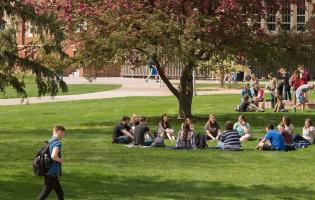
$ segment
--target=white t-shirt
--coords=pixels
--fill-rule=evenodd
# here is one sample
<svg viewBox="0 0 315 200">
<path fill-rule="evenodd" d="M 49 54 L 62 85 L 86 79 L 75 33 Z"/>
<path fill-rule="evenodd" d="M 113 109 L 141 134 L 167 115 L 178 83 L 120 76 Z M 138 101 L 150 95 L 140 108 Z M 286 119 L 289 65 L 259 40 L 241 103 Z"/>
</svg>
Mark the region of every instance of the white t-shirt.
<svg viewBox="0 0 315 200">
<path fill-rule="evenodd" d="M 304 138 L 312 144 L 313 144 L 314 140 L 315 128 L 312 126 L 308 128 L 304 127 L 303 128 L 303 138 Z"/>
</svg>

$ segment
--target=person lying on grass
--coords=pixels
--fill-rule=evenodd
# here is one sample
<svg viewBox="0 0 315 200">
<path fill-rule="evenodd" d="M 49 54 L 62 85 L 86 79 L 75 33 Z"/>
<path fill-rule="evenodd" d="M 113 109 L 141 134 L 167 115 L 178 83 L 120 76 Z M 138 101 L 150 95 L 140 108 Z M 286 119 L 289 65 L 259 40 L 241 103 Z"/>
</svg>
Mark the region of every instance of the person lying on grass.
<svg viewBox="0 0 315 200">
<path fill-rule="evenodd" d="M 278 131 L 274 130 L 274 126 L 271 124 L 270 124 L 266 127 L 266 131 L 267 133 L 265 136 L 258 144 L 256 148 L 257 150 L 272 151 L 286 151 L 284 139 L 283 137 Z"/>
<path fill-rule="evenodd" d="M 242 142 L 247 141 L 251 139 L 250 129 L 250 125 L 249 124 L 246 120 L 245 116 L 241 115 L 238 118 L 238 122 L 235 123 L 233 127 L 233 129 L 237 131 L 240 137 L 240 141 Z"/>
<path fill-rule="evenodd" d="M 129 126 L 130 118 L 127 116 L 123 116 L 121 122 L 114 128 L 113 132 L 113 136 L 112 141 L 113 143 L 124 144 L 128 144 L 133 141 L 134 137 L 133 136 L 134 132 L 133 131 Z"/>
<path fill-rule="evenodd" d="M 183 129 L 180 131 L 179 132 L 177 139 L 176 145 L 176 149 L 197 149 L 195 142 L 195 137 L 194 133 L 191 129 L 191 125 L 188 123 L 184 123 L 183 125 Z"/>
<path fill-rule="evenodd" d="M 231 121 L 227 121 L 225 125 L 225 130 L 220 137 L 220 141 L 218 142 L 217 147 L 218 148 L 226 150 L 241 150 L 241 145 L 239 133 L 235 130 L 233 128 L 233 124 Z"/>
<path fill-rule="evenodd" d="M 170 123 L 167 115 L 165 113 L 163 116 L 162 114 L 161 120 L 158 125 L 158 133 L 161 138 L 164 138 L 166 135 L 169 140 L 175 140 L 175 138 L 173 134 L 174 134 L 174 129 L 172 129 L 172 127 Z"/>
<path fill-rule="evenodd" d="M 312 120 L 309 118 L 308 117 L 305 121 L 304 128 L 303 126 L 302 132 L 302 136 L 297 134 L 294 134 L 293 139 L 293 141 L 297 143 L 302 141 L 307 143 L 309 145 L 314 143 L 315 133 L 315 128 L 313 127 Z"/>
<path fill-rule="evenodd" d="M 297 101 L 297 103 L 292 109 L 293 112 L 296 112 L 296 108 L 299 107 L 301 107 L 301 109 L 303 112 L 305 108 L 306 96 L 306 95 L 309 90 L 314 88 L 314 85 L 311 85 L 305 84 L 303 85 L 302 85 L 297 89 L 295 93 Z"/>
<path fill-rule="evenodd" d="M 217 121 L 215 115 L 211 114 L 210 113 L 208 120 L 208 121 L 204 127 L 205 131 L 206 131 L 207 139 L 208 140 L 217 140 L 219 139 L 219 135 L 221 134 L 220 126 Z"/>
<path fill-rule="evenodd" d="M 151 133 L 149 127 L 145 124 L 147 123 L 147 119 L 143 116 L 139 117 L 139 125 L 136 126 L 134 132 L 134 145 L 147 146 L 151 146 L 154 140 L 154 136 Z"/>
</svg>

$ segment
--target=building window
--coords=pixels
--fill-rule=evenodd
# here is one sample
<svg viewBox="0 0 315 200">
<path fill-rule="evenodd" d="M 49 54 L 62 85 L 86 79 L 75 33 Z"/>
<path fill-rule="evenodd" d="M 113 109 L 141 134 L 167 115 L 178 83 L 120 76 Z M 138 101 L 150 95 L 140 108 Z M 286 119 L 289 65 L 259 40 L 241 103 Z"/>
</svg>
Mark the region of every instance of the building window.
<svg viewBox="0 0 315 200">
<path fill-rule="evenodd" d="M 36 35 L 36 29 L 34 25 L 30 22 L 29 21 L 25 23 L 26 29 L 26 36 L 31 37 L 37 36 Z"/>
<path fill-rule="evenodd" d="M 297 8 L 297 31 L 304 31 L 305 27 L 306 17 L 305 19 L 306 15 L 305 17 L 306 11 L 305 4 L 305 0 L 298 0 L 297 3 L 298 7 Z"/>
<path fill-rule="evenodd" d="M 291 7 L 290 0 L 283 0 L 282 4 L 281 13 L 281 26 L 282 30 L 289 31 L 291 30 Z"/>
<path fill-rule="evenodd" d="M 277 22 L 276 17 L 276 11 L 273 5 L 273 0 L 266 0 L 267 14 L 267 29 L 270 31 L 276 31 L 276 26 Z"/>
</svg>

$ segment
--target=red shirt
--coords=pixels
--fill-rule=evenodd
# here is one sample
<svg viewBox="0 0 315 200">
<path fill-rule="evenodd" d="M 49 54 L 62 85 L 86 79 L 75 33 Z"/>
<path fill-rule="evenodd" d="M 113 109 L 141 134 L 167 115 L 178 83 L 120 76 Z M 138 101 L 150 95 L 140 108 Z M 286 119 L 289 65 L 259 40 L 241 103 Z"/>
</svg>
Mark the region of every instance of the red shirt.
<svg viewBox="0 0 315 200">
<path fill-rule="evenodd" d="M 291 77 L 291 85 L 294 89 L 295 90 L 302 85 L 301 80 L 296 78 L 297 77 Z"/>
<path fill-rule="evenodd" d="M 289 132 L 285 131 L 280 133 L 282 134 L 281 135 L 283 136 L 285 143 L 286 144 L 292 144 L 293 143 L 292 136 Z"/>
</svg>

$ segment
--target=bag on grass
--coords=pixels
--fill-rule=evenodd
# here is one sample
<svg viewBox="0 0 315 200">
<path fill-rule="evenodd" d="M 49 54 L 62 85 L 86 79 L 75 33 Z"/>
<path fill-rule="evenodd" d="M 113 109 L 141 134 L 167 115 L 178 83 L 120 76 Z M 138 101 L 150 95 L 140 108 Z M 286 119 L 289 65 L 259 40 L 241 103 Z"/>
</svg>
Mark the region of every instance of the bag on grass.
<svg viewBox="0 0 315 200">
<path fill-rule="evenodd" d="M 157 137 L 156 139 L 155 137 L 153 144 L 152 143 L 151 147 L 165 147 L 165 144 L 163 138 L 159 137 Z"/>
<path fill-rule="evenodd" d="M 36 176 L 43 176 L 47 173 L 50 166 L 52 162 L 51 156 L 49 152 L 49 147 L 54 141 L 54 140 L 49 143 L 46 141 L 44 145 L 37 153 L 33 160 L 32 167 L 33 165 L 33 171 Z"/>
<path fill-rule="evenodd" d="M 207 142 L 207 137 L 203 134 L 197 134 L 195 137 L 195 143 L 197 148 L 200 149 L 204 149 L 208 147 Z"/>
</svg>

